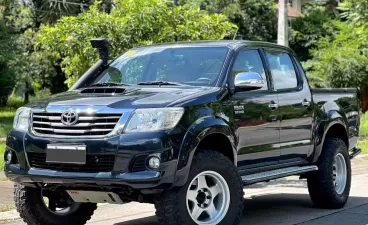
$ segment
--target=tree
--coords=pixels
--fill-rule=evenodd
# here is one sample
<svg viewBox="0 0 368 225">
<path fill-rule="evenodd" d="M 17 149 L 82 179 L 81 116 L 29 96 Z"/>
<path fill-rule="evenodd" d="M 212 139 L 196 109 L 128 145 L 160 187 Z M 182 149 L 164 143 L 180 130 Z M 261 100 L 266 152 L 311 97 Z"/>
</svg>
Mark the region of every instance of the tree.
<svg viewBox="0 0 368 225">
<path fill-rule="evenodd" d="M 114 58 L 126 50 L 139 45 L 148 45 L 154 43 L 218 39 L 235 34 L 236 26 L 228 22 L 225 16 L 217 14 L 210 15 L 200 11 L 197 7 L 183 6 L 175 6 L 164 1 L 160 0 L 121 0 L 115 1 L 115 5 L 110 14 L 99 11 L 97 3 L 92 6 L 89 11 L 86 11 L 75 17 L 64 17 L 53 26 L 42 26 L 38 35 L 38 47 L 44 51 L 53 53 L 61 62 L 61 67 L 67 78 L 66 83 L 70 86 L 96 61 L 97 55 L 90 45 L 89 40 L 96 37 L 104 37 L 108 39 L 110 43 L 110 58 Z"/>
<path fill-rule="evenodd" d="M 342 16 L 348 19 L 356 25 L 361 26 L 368 28 L 368 1 L 364 0 L 347 0 L 342 3 L 341 3 L 339 8 L 344 12 Z"/>
<path fill-rule="evenodd" d="M 16 37 L 14 32 L 11 28 L 7 27 L 0 18 L 0 105 L 5 105 L 7 101 L 8 96 L 12 90 L 15 83 L 12 74 L 12 72 L 8 66 L 9 61 L 13 58 L 15 50 L 15 41 Z"/>
<path fill-rule="evenodd" d="M 238 26 L 237 39 L 242 39 L 258 41 L 264 41 L 275 42 L 277 38 L 277 18 L 275 1 L 265 0 L 181 0 L 180 3 L 184 5 L 186 4 L 199 6 L 203 10 L 207 11 L 210 13 L 221 13 L 227 16 L 231 22 Z"/>
<path fill-rule="evenodd" d="M 357 34 L 359 32 L 353 24 L 342 22 L 336 22 L 340 32 L 334 36 L 322 38 L 318 41 L 316 50 L 312 50 L 313 60 L 309 62 L 314 62 L 315 68 L 311 70 L 325 76 L 332 87 L 357 87 L 359 91 L 364 92 L 368 91 L 368 50 L 365 43 L 361 41 L 361 40 Z"/>
<path fill-rule="evenodd" d="M 304 9 L 304 13 L 305 17 L 301 17 L 290 20 L 290 36 L 289 40 L 290 46 L 296 53 L 300 59 L 300 60 L 305 61 L 311 59 L 311 55 L 309 51 L 316 47 L 316 43 L 323 37 L 330 37 L 337 33 L 338 31 L 333 19 L 334 15 L 327 12 L 325 6 L 318 5 L 314 4 L 308 4 Z"/>
<path fill-rule="evenodd" d="M 239 0 L 240 8 L 242 12 L 242 19 L 240 20 L 241 24 L 236 23 L 239 27 L 239 34 L 240 38 L 244 39 L 274 42 L 277 40 L 277 18 L 276 7 L 275 1 L 265 0 Z"/>
</svg>

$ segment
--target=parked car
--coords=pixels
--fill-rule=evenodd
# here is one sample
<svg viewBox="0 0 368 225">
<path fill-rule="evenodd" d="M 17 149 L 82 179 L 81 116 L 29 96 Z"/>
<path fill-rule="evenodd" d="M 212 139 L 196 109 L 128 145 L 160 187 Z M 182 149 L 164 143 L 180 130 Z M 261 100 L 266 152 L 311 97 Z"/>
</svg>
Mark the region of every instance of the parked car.
<svg viewBox="0 0 368 225">
<path fill-rule="evenodd" d="M 161 225 L 201 225 L 208 224 L 235 225 L 239 223 L 243 210 L 243 188 L 254 183 L 295 175 L 307 180 L 311 199 L 317 207 L 330 208 L 342 208 L 348 200 L 351 183 L 351 159 L 361 152 L 356 146 L 359 132 L 359 103 L 355 89 L 311 89 L 301 65 L 291 49 L 270 43 L 243 41 L 215 41 L 176 43 L 133 48 L 108 64 L 108 42 L 103 39 L 94 39 L 91 44 L 100 51 L 100 60 L 78 80 L 69 91 L 31 103 L 17 110 L 13 128 L 7 138 L 5 156 L 5 174 L 15 185 L 15 202 L 18 212 L 27 224 L 38 225 L 81 225 L 88 221 L 100 203 L 124 204 L 134 201 L 154 204 Z"/>
</svg>

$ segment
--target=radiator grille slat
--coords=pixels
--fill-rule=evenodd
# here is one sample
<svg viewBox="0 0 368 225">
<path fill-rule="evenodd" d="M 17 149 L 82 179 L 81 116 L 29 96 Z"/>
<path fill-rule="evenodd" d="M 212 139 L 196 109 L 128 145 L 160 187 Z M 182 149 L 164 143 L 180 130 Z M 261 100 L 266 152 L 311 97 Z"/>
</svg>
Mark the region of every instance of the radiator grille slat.
<svg viewBox="0 0 368 225">
<path fill-rule="evenodd" d="M 35 132 L 39 134 L 62 136 L 97 136 L 106 135 L 110 133 L 115 127 L 118 122 L 122 116 L 122 114 L 108 114 L 106 113 L 96 114 L 78 113 L 78 123 L 69 126 L 62 123 L 62 113 L 56 113 L 44 112 L 42 113 L 33 113 L 32 118 L 32 127 Z"/>
<path fill-rule="evenodd" d="M 31 167 L 35 168 L 44 169 L 48 169 L 57 171 L 68 172 L 84 172 L 88 173 L 88 172 L 92 173 L 103 172 L 112 172 L 115 160 L 115 155 L 110 154 L 108 155 L 97 155 L 99 154 L 93 155 L 87 155 L 86 164 L 82 165 L 70 164 L 48 163 L 46 161 L 46 154 L 38 152 L 28 152 L 27 154 L 29 163 Z"/>
</svg>

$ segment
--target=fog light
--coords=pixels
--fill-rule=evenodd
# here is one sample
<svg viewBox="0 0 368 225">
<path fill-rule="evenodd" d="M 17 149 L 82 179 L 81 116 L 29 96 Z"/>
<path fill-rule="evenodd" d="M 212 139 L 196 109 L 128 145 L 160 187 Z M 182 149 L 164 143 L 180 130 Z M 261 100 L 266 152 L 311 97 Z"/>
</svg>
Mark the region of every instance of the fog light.
<svg viewBox="0 0 368 225">
<path fill-rule="evenodd" d="M 153 169 L 158 169 L 160 167 L 160 163 L 161 163 L 159 158 L 157 157 L 152 157 L 150 158 L 148 163 L 150 168 Z"/>
<path fill-rule="evenodd" d="M 12 161 L 13 156 L 12 151 L 8 151 L 6 155 L 6 163 L 10 164 Z"/>
</svg>

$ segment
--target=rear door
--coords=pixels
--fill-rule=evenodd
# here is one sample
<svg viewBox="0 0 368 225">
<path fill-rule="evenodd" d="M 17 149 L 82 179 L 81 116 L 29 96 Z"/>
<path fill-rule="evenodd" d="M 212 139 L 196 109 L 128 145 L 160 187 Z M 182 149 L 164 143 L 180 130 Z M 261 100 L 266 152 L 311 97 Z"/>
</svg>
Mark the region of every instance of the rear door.
<svg viewBox="0 0 368 225">
<path fill-rule="evenodd" d="M 234 118 L 238 143 L 237 149 L 238 153 L 238 166 L 239 170 L 244 170 L 252 168 L 272 165 L 277 164 L 280 156 L 279 141 L 280 131 L 279 133 L 278 108 L 278 100 L 277 93 L 273 92 L 262 59 L 260 55 L 260 51 L 255 49 L 239 51 L 232 67 L 231 74 L 233 78 L 240 72 L 257 72 L 262 76 L 265 82 L 265 86 L 260 90 L 236 92 L 232 97 L 232 101 L 234 108 Z"/>
<path fill-rule="evenodd" d="M 312 127 L 313 113 L 311 104 L 312 102 L 312 96 L 305 75 L 298 68 L 294 57 L 287 53 L 279 50 L 269 49 L 265 49 L 265 53 L 271 72 L 275 91 L 278 95 L 279 103 L 280 135 L 281 163 L 295 162 L 296 164 L 301 163 L 308 157 L 312 149 Z"/>
</svg>

